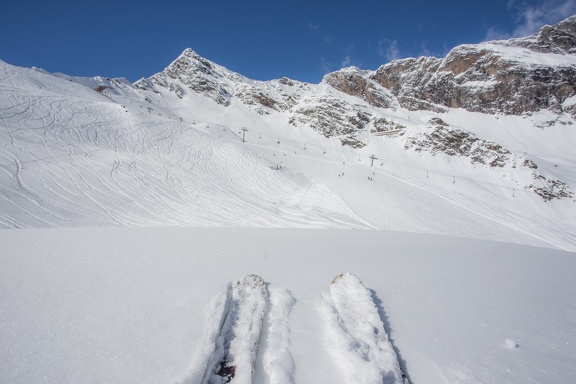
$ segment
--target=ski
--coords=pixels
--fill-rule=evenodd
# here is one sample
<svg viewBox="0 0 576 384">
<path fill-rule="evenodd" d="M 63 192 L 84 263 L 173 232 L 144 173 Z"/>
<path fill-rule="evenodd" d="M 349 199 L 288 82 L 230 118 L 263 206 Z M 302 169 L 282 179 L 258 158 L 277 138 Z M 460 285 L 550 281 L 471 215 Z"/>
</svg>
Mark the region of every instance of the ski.
<svg viewBox="0 0 576 384">
<path fill-rule="evenodd" d="M 236 282 L 229 293 L 228 302 L 218 336 L 215 342 L 215 349 L 210 358 L 202 384 L 221 384 L 225 383 L 244 384 L 251 383 L 254 373 L 255 360 L 257 354 L 264 315 L 268 298 L 268 290 L 265 282 L 259 275 L 248 275 Z"/>
<path fill-rule="evenodd" d="M 371 377 L 375 383 L 404 384 L 410 384 L 401 367 L 397 355 L 386 331 L 370 290 L 366 288 L 358 277 L 350 273 L 345 273 L 335 277 L 330 286 L 330 292 L 337 318 L 337 326 L 341 328 L 341 334 L 345 335 L 351 341 L 353 346 L 347 352 L 355 355 L 368 366 L 373 374 Z"/>
</svg>

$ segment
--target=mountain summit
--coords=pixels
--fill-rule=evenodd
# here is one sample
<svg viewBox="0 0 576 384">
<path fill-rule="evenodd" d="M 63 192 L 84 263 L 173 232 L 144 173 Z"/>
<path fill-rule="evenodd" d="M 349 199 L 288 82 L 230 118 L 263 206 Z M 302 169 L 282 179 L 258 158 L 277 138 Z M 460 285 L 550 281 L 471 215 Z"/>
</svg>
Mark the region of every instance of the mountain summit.
<svg viewBox="0 0 576 384">
<path fill-rule="evenodd" d="M 576 17 L 572 16 L 555 26 L 546 26 L 533 35 L 525 38 L 488 42 L 475 45 L 462 45 L 451 50 L 445 58 L 426 57 L 397 60 L 383 66 L 361 79 L 341 75 L 337 72 L 328 76 L 329 83 L 344 92 L 355 94 L 375 83 L 392 92 L 401 106 L 410 110 L 429 110 L 442 111 L 446 108 L 462 108 L 472 112 L 499 113 L 519 115 L 545 109 L 560 113 L 565 111 L 575 115 L 574 104 L 570 99 L 575 94 L 576 74 Z M 375 106 L 382 105 L 376 101 Z M 363 87 L 358 85 L 363 82 Z"/>
<path fill-rule="evenodd" d="M 576 167 L 574 158 L 576 98 L 575 17 L 545 28 L 530 37 L 455 47 L 445 58 L 426 57 L 397 60 L 370 71 L 351 67 L 327 74 L 318 85 L 283 78 L 266 81 L 252 80 L 212 62 L 188 48 L 161 72 L 132 84 L 125 79 L 79 78 L 0 63 L 0 96 L 3 158 L 0 191 L 6 206 L 0 213 L 0 225 L 7 228 L 59 226 L 164 225 L 258 227 L 369 228 L 454 235 L 514 242 L 574 250 Z"/>
<path fill-rule="evenodd" d="M 542 111 L 547 116 L 545 120 L 535 119 L 533 124 L 540 128 L 555 125 L 572 125 L 576 110 L 576 15 L 554 26 L 546 26 L 536 33 L 528 37 L 455 47 L 445 58 L 426 57 L 397 60 L 382 66 L 375 71 L 362 71 L 355 67 L 346 68 L 326 75 L 319 85 L 302 83 L 285 78 L 265 82 L 248 79 L 201 57 L 191 49 L 187 49 L 161 73 L 134 83 L 139 89 L 156 92 L 161 88 L 166 89 L 182 99 L 190 92 L 202 95 L 225 107 L 230 106 L 233 101 L 261 115 L 280 114 L 279 118 L 293 127 L 308 127 L 328 138 L 337 137 L 342 145 L 359 149 L 369 144 L 365 132 L 389 137 L 406 134 L 403 148 L 470 158 L 471 164 L 484 164 L 493 167 L 514 166 L 530 168 L 532 177 L 545 182 L 541 187 L 525 180 L 524 187 L 531 188 L 546 200 L 557 198 L 573 198 L 573 193 L 564 181 L 547 177 L 536 171 L 539 162 L 522 154 L 515 154 L 507 145 L 482 138 L 444 122 L 441 115 L 451 109 L 461 109 L 472 112 L 521 116 L 525 119 Z M 441 114 L 427 121 L 430 130 L 414 134 L 414 129 L 406 129 L 409 125 L 390 118 L 389 112 L 401 109 L 412 111 L 429 111 Z"/>
<path fill-rule="evenodd" d="M 81 78 L 0 63 L 0 229 L 0 320 L 0 383 L 22 384 L 101 383 L 329 383 L 333 384 L 570 383 L 576 375 L 576 284 L 576 239 L 575 18 L 570 19 L 525 38 L 456 47 L 444 58 L 400 59 L 372 71 L 351 67 L 327 74 L 318 85 L 283 78 L 257 82 L 229 70 L 187 49 L 161 72 L 133 84 L 124 78 Z"/>
</svg>

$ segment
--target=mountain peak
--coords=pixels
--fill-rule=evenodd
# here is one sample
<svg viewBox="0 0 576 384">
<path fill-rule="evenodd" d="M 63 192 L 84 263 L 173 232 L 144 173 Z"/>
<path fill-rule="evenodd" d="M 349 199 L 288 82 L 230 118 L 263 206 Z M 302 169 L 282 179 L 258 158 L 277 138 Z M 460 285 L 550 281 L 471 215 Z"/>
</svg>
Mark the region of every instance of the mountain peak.
<svg viewBox="0 0 576 384">
<path fill-rule="evenodd" d="M 220 104 L 225 106 L 229 105 L 232 97 L 231 82 L 243 79 L 241 75 L 235 73 L 213 62 L 204 58 L 190 48 L 186 48 L 176 59 L 161 72 L 154 75 L 148 79 L 144 79 L 140 80 L 134 84 L 137 88 L 144 89 L 154 89 L 155 85 L 159 85 L 175 93 L 179 98 L 183 98 L 190 91 L 205 95 Z"/>
<path fill-rule="evenodd" d="M 192 49 L 188 47 L 182 52 L 181 56 L 192 56 L 196 54 L 196 52 Z"/>
<path fill-rule="evenodd" d="M 508 40 L 504 40 L 492 42 L 493 43 L 506 46 L 513 46 L 525 48 L 535 52 L 546 53 L 559 54 L 563 55 L 567 54 L 572 55 L 576 54 L 576 15 L 574 15 L 554 25 L 546 25 L 530 36 L 515 38 Z"/>
</svg>

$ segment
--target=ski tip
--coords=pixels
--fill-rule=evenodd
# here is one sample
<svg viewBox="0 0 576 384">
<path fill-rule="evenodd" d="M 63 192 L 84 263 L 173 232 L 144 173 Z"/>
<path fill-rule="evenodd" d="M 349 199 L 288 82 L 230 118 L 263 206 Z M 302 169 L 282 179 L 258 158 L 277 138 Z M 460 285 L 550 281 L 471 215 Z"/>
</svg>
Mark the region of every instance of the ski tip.
<svg viewBox="0 0 576 384">
<path fill-rule="evenodd" d="M 350 278 L 357 280 L 360 280 L 356 276 L 355 274 L 348 272 L 344 273 L 342 273 L 332 279 L 332 284 L 335 284 L 341 280 L 350 280 Z"/>
<path fill-rule="evenodd" d="M 249 274 L 251 275 L 247 275 L 240 280 L 237 281 L 236 285 L 254 285 L 265 286 L 265 282 L 263 278 L 259 276 L 254 274 Z"/>
<path fill-rule="evenodd" d="M 334 284 L 341 280 L 344 276 L 344 274 L 340 274 L 336 276 L 332 279 L 331 285 L 332 284 Z"/>
<path fill-rule="evenodd" d="M 348 273 L 343 273 L 338 275 L 334 277 L 331 283 L 331 284 L 335 284 L 344 279 L 353 281 L 360 282 L 361 284 L 361 280 L 355 275 L 351 273 L 347 272 Z"/>
</svg>

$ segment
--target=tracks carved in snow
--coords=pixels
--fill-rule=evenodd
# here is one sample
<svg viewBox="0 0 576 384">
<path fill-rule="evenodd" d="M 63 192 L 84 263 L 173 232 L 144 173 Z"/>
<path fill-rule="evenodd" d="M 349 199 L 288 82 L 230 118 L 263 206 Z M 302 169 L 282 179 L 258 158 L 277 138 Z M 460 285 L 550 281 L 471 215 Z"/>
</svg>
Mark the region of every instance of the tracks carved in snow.
<svg viewBox="0 0 576 384">
<path fill-rule="evenodd" d="M 208 323 L 215 325 L 207 327 L 206 338 L 202 343 L 193 367 L 184 383 L 221 384 L 225 383 L 242 384 L 254 383 L 287 384 L 295 382 L 296 367 L 290 351 L 291 335 L 289 320 L 295 300 L 290 291 L 284 288 L 270 287 L 260 276 L 248 275 L 229 288 L 225 296 L 218 297 Z M 328 320 L 329 342 L 328 354 L 332 353 L 332 359 L 342 372 L 339 377 L 346 383 L 358 382 L 380 384 L 410 384 L 402 368 L 396 352 L 390 340 L 374 300 L 373 293 L 364 286 L 358 277 L 348 273 L 336 276 L 330 287 L 330 295 L 324 297 L 324 314 Z M 212 321 L 219 318 L 218 326 Z M 197 370 L 203 365 L 202 371 Z"/>
<path fill-rule="evenodd" d="M 285 384 L 294 383 L 295 368 L 290 349 L 290 334 L 289 319 L 295 300 L 288 289 L 275 287 L 269 288 L 261 277 L 254 275 L 248 275 L 234 284 L 228 291 L 225 303 L 217 307 L 221 308 L 222 316 L 219 329 L 213 337 L 213 350 L 207 358 L 206 368 L 202 380 L 202 384 L 220 384 L 224 383 L 245 384 L 255 382 L 273 384 Z M 193 374 L 184 383 L 191 383 L 194 378 Z"/>
<path fill-rule="evenodd" d="M 252 382 L 256 357 L 258 349 L 268 294 L 267 286 L 261 277 L 254 275 L 248 275 L 237 282 L 230 292 L 219 334 L 215 342 L 215 349 L 209 359 L 202 383 L 207 384 L 219 384 L 231 382 L 241 384 Z"/>
<path fill-rule="evenodd" d="M 371 293 L 355 275 L 348 273 L 335 276 L 330 287 L 330 297 L 325 299 L 325 312 L 329 321 L 330 338 L 332 346 L 331 350 L 334 354 L 334 358 L 343 369 L 343 374 L 348 376 L 346 382 L 356 382 L 380 384 L 405 384 L 409 383 L 400 366 L 399 360 L 386 332 Z"/>
</svg>

